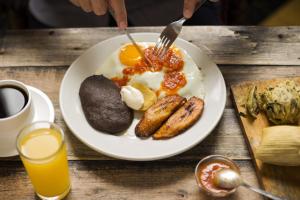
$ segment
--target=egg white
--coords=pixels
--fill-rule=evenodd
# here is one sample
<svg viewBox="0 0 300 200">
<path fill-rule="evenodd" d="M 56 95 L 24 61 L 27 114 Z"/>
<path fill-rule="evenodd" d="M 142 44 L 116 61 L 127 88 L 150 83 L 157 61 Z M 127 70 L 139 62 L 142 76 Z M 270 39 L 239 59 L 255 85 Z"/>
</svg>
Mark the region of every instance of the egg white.
<svg viewBox="0 0 300 200">
<path fill-rule="evenodd" d="M 198 68 L 196 64 L 193 60 L 187 53 L 187 52 L 179 47 L 176 47 L 180 49 L 184 63 L 184 66 L 182 71 L 184 74 L 187 82 L 185 86 L 178 90 L 178 94 L 185 97 L 190 98 L 188 97 L 196 96 L 200 98 L 204 98 L 203 75 L 201 69 Z M 106 78 L 120 77 L 120 79 L 123 75 L 122 70 L 126 67 L 119 61 L 119 52 L 123 46 L 122 46 L 111 54 L 103 63 L 99 69 L 95 74 L 103 74 Z M 156 91 L 160 88 L 164 76 L 164 72 L 146 72 L 142 74 L 136 74 L 131 77 L 129 84 L 133 82 L 137 82 L 143 84 Z M 154 43 L 144 42 L 143 42 L 137 44 L 146 48 L 154 45 Z M 165 95 L 162 91 L 161 96 Z"/>
</svg>

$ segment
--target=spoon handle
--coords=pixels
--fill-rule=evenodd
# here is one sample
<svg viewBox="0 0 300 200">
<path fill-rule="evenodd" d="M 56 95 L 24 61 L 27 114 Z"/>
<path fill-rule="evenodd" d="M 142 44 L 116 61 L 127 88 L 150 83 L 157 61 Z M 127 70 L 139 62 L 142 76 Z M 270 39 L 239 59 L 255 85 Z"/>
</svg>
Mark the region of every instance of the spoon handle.
<svg viewBox="0 0 300 200">
<path fill-rule="evenodd" d="M 274 200 L 287 200 L 273 195 L 272 194 L 265 191 L 251 186 L 245 183 L 244 183 L 240 186 L 243 186 L 249 189 L 262 195 Z"/>
</svg>

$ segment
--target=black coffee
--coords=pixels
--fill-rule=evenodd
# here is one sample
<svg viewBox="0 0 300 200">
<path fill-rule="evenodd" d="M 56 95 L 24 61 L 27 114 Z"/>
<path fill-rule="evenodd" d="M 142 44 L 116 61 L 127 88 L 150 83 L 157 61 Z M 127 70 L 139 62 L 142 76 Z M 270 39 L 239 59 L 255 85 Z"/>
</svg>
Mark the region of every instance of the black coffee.
<svg viewBox="0 0 300 200">
<path fill-rule="evenodd" d="M 18 87 L 10 85 L 5 85 L 7 86 L 0 86 L 0 118 L 6 118 L 14 115 L 21 111 L 26 105 L 28 101 L 28 97 L 25 91 L 22 89 Z"/>
</svg>

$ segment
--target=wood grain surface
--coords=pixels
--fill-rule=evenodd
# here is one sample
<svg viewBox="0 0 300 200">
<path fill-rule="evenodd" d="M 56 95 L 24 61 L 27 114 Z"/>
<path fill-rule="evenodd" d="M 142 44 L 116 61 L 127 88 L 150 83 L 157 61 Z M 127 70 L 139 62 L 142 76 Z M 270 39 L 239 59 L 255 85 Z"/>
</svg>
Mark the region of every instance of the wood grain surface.
<svg viewBox="0 0 300 200">
<path fill-rule="evenodd" d="M 266 190 L 274 194 L 291 199 L 300 199 L 300 167 L 288 167 L 278 166 L 267 164 L 262 163 L 260 160 L 256 159 L 255 152 L 256 149 L 259 145 L 261 140 L 263 128 L 271 126 L 266 116 L 261 112 L 254 121 L 251 117 L 246 117 L 240 116 L 240 120 L 242 125 L 245 136 L 246 136 L 248 145 L 255 162 L 257 174 L 263 185 Z M 286 80 L 288 80 L 284 78 L 279 79 L 275 79 L 260 81 L 250 81 L 237 84 L 231 86 L 233 97 L 236 107 L 238 113 L 247 113 L 245 105 L 249 92 L 253 86 L 257 86 L 257 92 L 260 93 L 269 87 L 275 87 L 277 84 Z M 289 78 L 289 80 L 294 80 L 298 84 L 300 84 L 300 77 L 295 77 L 293 78 Z"/>
<path fill-rule="evenodd" d="M 299 52 L 300 50 L 300 37 L 299 35 L 300 27 L 278 27 L 274 28 L 258 27 L 227 27 L 221 26 L 217 27 L 205 26 L 198 26 L 194 27 L 184 27 L 180 37 L 196 45 L 213 58 L 217 64 L 242 64 L 251 65 L 255 64 L 266 65 L 300 65 L 300 60 Z M 116 28 L 83 28 L 81 29 L 63 29 L 43 30 L 7 31 L 5 36 L 0 39 L 0 66 L 56 66 L 69 65 L 81 54 L 87 49 L 105 39 L 121 34 Z M 129 28 L 129 32 L 161 32 L 163 27 L 139 27 L 137 28 Z"/>
<path fill-rule="evenodd" d="M 210 55 L 219 66 L 225 79 L 228 92 L 228 97 L 224 114 L 219 124 L 212 134 L 197 146 L 186 152 L 177 156 L 160 161 L 148 162 L 131 162 L 116 160 L 100 154 L 88 148 L 72 135 L 64 122 L 60 112 L 58 99 L 60 83 L 67 68 L 79 55 L 96 43 L 113 36 L 119 35 L 118 29 L 104 28 L 33 30 L 21 30 L 7 31 L 4 37 L 0 38 L 0 79 L 15 79 L 43 90 L 50 98 L 55 106 L 56 114 L 56 122 L 65 130 L 68 149 L 68 156 L 73 187 L 68 199 L 205 199 L 212 199 L 199 192 L 194 179 L 194 168 L 196 164 L 202 157 L 212 154 L 220 154 L 228 156 L 236 161 L 241 168 L 243 176 L 251 185 L 258 186 L 257 180 L 250 156 L 229 95 L 229 86 L 244 81 L 265 79 L 289 76 L 295 76 L 300 73 L 300 27 L 281 27 L 275 28 L 253 27 L 221 27 L 184 27 L 181 37 L 193 43 Z M 35 199 L 33 188 L 21 163 L 17 157 L 0 159 L 0 199 Z M 258 200 L 263 198 L 250 191 L 240 188 L 237 193 L 227 199 Z M 139 27 L 130 29 L 131 32 L 160 32 L 163 27 Z"/>
<path fill-rule="evenodd" d="M 200 192 L 195 182 L 194 169 L 196 162 L 166 162 L 162 161 L 148 162 L 107 161 L 69 161 L 72 186 L 72 190 L 67 199 L 85 200 L 86 199 L 105 199 L 130 200 L 134 199 L 141 200 L 182 200 L 186 199 L 199 200 L 210 200 L 212 198 Z M 29 200 L 35 198 L 34 191 L 25 171 L 22 166 L 15 162 L 8 161 L 0 163 L 0 198 L 4 200 L 17 200 L 15 199 Z M 238 163 L 242 170 L 242 174 L 249 183 L 257 187 L 258 184 L 250 161 L 242 161 Z M 235 194 L 222 200 L 262 200 L 262 198 L 256 194 L 243 188 L 239 188 Z"/>
</svg>

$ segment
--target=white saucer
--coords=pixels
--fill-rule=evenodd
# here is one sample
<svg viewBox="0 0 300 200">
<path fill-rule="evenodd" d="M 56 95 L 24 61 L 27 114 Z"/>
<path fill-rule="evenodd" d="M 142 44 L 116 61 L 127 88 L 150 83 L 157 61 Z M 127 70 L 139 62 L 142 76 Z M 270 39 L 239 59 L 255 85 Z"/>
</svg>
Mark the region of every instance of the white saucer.
<svg viewBox="0 0 300 200">
<path fill-rule="evenodd" d="M 47 95 L 45 93 L 38 89 L 34 87 L 30 86 L 27 85 L 28 88 L 32 96 L 32 115 L 31 113 L 32 118 L 30 122 L 28 123 L 31 123 L 37 121 L 45 121 L 54 122 L 55 114 L 53 105 L 51 101 Z M 19 155 L 16 149 L 13 149 L 13 150 L 5 152 L 0 152 L 0 157 L 7 157 Z M 18 131 L 20 130 L 15 130 Z"/>
<path fill-rule="evenodd" d="M 55 116 L 54 106 L 49 98 L 45 93 L 40 90 L 36 88 L 31 86 L 27 86 L 32 95 L 33 111 L 34 111 L 33 116 L 32 122 L 39 121 L 45 121 L 54 122 Z"/>
</svg>

